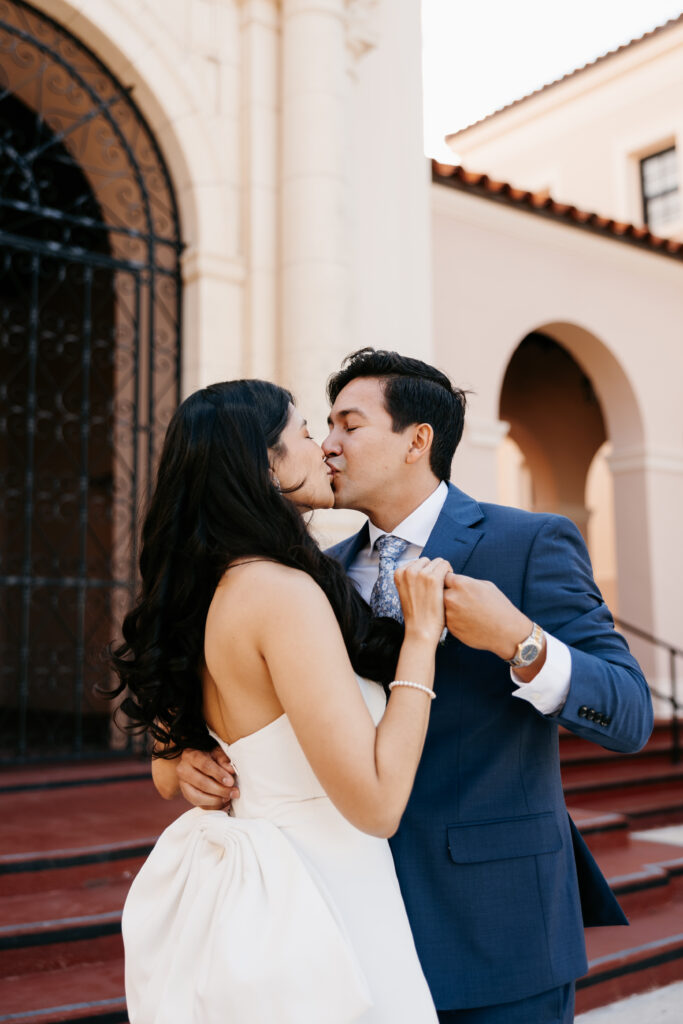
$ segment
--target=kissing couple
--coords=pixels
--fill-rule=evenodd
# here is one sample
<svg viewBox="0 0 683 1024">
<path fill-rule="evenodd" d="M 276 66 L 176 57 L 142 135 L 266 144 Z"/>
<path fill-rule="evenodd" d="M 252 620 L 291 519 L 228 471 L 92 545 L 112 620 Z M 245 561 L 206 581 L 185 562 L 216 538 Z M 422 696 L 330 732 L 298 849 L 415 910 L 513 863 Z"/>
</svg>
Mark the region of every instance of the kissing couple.
<svg viewBox="0 0 683 1024">
<path fill-rule="evenodd" d="M 587 970 L 583 926 L 628 923 L 566 810 L 560 777 L 558 726 L 615 751 L 634 752 L 646 743 L 654 723 L 648 686 L 595 585 L 586 548 L 577 528 L 566 518 L 477 502 L 449 482 L 452 459 L 463 430 L 465 395 L 437 368 L 393 352 L 365 348 L 348 357 L 328 382 L 329 433 L 319 448 L 289 393 L 271 382 L 247 380 L 210 385 L 182 402 L 168 429 L 143 534 L 140 596 L 123 623 L 123 641 L 113 656 L 127 715 L 154 740 L 153 777 L 162 796 L 182 793 L 194 805 L 164 832 L 132 885 L 123 917 L 130 1024 L 564 1024 L 573 1020 L 574 981 Z M 309 533 L 302 512 L 331 507 L 359 509 L 369 519 L 357 534 L 323 554 Z"/>
</svg>

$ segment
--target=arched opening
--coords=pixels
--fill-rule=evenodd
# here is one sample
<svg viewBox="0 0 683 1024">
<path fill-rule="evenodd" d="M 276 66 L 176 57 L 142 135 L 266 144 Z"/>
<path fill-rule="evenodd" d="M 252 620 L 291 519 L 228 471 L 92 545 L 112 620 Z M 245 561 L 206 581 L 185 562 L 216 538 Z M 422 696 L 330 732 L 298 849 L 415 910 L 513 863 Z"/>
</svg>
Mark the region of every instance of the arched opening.
<svg viewBox="0 0 683 1024">
<path fill-rule="evenodd" d="M 591 557 L 595 579 L 608 605 L 615 615 L 619 615 L 619 599 L 617 581 L 617 564 L 615 526 L 614 487 L 609 461 L 612 450 L 612 443 L 606 440 L 596 453 L 589 467 L 586 480 L 585 504 L 588 512 L 587 543 Z"/>
<path fill-rule="evenodd" d="M 144 500 L 164 428 L 178 400 L 180 341 L 179 224 L 171 180 L 153 137 L 126 90 L 85 46 L 54 22 L 19 0 L 3 4 L 0 20 L 0 240 L 0 560 L 0 643 L 2 650 L 0 697 L 0 755 L 4 760 L 79 755 L 108 748 L 110 705 L 94 692 L 109 676 L 100 654 L 136 587 L 136 512 Z"/>
<path fill-rule="evenodd" d="M 644 448 L 643 421 L 633 388 L 613 349 L 583 327 L 564 322 L 542 324 L 519 343 L 510 357 L 500 392 L 500 418 L 511 424 L 507 446 L 501 446 L 501 481 L 507 480 L 508 502 L 512 493 L 527 493 L 527 508 L 566 514 L 578 525 L 587 541 L 597 581 L 613 612 L 622 620 L 652 633 L 653 616 L 647 490 L 642 462 L 631 456 Z M 657 675 L 652 647 L 627 630 L 630 645 L 647 674 Z M 520 473 L 528 475 L 526 486 L 514 477 Z"/>
<path fill-rule="evenodd" d="M 567 350 L 548 335 L 539 331 L 530 334 L 522 340 L 508 364 L 500 398 L 500 417 L 509 423 L 509 438 L 522 451 L 531 482 L 531 507 L 536 511 L 547 511 L 567 515 L 588 536 L 588 512 L 585 502 L 586 479 L 593 458 L 606 439 L 606 429 L 602 411 L 591 381 Z"/>
</svg>

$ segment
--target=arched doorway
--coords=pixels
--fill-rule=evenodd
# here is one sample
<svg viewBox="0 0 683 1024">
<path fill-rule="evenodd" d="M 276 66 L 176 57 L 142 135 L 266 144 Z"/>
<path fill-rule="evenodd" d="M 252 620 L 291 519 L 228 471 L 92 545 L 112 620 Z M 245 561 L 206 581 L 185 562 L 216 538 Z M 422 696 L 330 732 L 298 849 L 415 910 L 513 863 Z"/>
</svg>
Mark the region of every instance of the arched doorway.
<svg viewBox="0 0 683 1024">
<path fill-rule="evenodd" d="M 648 523 L 649 509 L 642 468 L 631 457 L 644 446 L 643 420 L 633 388 L 614 351 L 587 329 L 565 321 L 543 324 L 524 338 L 512 352 L 503 379 L 499 402 L 500 418 L 510 424 L 509 437 L 501 448 L 508 490 L 527 497 L 527 508 L 556 512 L 573 518 L 587 540 L 598 579 L 613 611 L 624 621 L 652 633 L 653 609 Z M 656 679 L 657 671 L 652 646 L 629 633 L 629 642 L 647 674 Z"/>
<path fill-rule="evenodd" d="M 83 755 L 108 748 L 110 706 L 93 692 L 109 675 L 101 653 L 135 588 L 137 556 L 136 513 L 144 499 L 166 423 L 178 401 L 180 342 L 180 230 L 171 179 L 152 135 L 129 94 L 89 50 L 51 19 L 18 0 L 0 7 L 0 475 L 0 756 L 1 760 Z"/>
<path fill-rule="evenodd" d="M 588 533 L 588 512 L 585 501 L 586 483 L 589 469 L 595 455 L 607 439 L 605 422 L 600 404 L 590 379 L 567 350 L 549 335 L 536 330 L 523 339 L 510 359 L 503 382 L 500 400 L 500 417 L 509 423 L 509 437 L 523 453 L 531 484 L 531 507 L 536 511 L 547 511 L 566 515 L 573 520 L 586 537 Z"/>
</svg>

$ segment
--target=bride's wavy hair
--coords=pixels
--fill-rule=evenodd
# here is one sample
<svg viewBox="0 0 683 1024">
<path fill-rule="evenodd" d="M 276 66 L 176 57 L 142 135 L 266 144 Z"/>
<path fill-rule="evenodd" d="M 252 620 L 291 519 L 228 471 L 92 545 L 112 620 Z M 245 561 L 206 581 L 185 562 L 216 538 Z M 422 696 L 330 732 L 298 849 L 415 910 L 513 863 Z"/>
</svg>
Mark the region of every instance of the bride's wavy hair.
<svg viewBox="0 0 683 1024">
<path fill-rule="evenodd" d="M 282 451 L 281 435 L 290 415 L 291 393 L 273 383 L 257 380 L 240 380 L 210 385 L 187 398 L 176 411 L 168 427 L 159 464 L 155 489 L 143 524 L 140 563 L 141 588 L 136 604 L 122 622 L 123 643 L 110 647 L 109 655 L 120 682 L 108 696 L 126 694 L 120 706 L 129 719 L 128 730 L 149 733 L 157 743 L 156 756 L 173 757 L 187 747 L 207 750 L 215 746 L 203 719 L 201 671 L 206 617 L 219 579 L 233 560 L 246 557 L 271 559 L 306 572 L 321 586 L 332 606 L 355 671 L 384 683 L 393 677 L 403 630 L 390 620 L 375 620 L 338 562 L 322 552 L 310 534 L 299 510 L 276 488 L 270 468 L 268 450 Z"/>
</svg>

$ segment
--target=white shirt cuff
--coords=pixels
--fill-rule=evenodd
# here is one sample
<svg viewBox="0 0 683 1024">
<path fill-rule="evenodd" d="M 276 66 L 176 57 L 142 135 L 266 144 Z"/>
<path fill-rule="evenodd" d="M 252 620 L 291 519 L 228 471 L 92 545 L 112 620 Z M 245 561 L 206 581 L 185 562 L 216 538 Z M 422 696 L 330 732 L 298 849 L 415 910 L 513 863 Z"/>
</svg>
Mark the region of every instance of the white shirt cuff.
<svg viewBox="0 0 683 1024">
<path fill-rule="evenodd" d="M 571 657 L 568 646 L 545 632 L 547 647 L 546 659 L 542 668 L 531 682 L 523 683 L 511 667 L 510 673 L 512 680 L 519 687 L 511 695 L 530 702 L 541 714 L 550 715 L 560 712 L 564 706 L 569 693 L 571 678 Z"/>
</svg>

